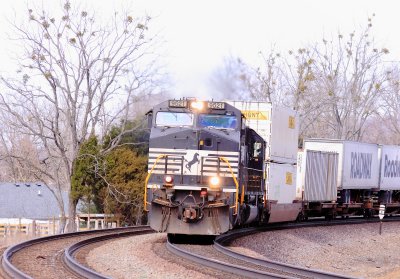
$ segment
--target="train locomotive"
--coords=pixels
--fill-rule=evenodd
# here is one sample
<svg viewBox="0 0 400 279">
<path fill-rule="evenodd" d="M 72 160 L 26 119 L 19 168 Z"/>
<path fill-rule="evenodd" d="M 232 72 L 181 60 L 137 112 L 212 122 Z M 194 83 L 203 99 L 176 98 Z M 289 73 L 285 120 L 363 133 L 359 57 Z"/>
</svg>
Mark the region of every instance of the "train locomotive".
<svg viewBox="0 0 400 279">
<path fill-rule="evenodd" d="M 167 100 L 157 105 L 147 114 L 150 128 L 148 171 L 145 183 L 144 202 L 150 225 L 154 230 L 171 234 L 200 235 L 219 235 L 233 228 L 249 224 L 262 224 L 302 220 L 312 217 L 322 217 L 329 219 L 338 217 L 360 216 L 371 217 L 377 213 L 381 205 L 386 205 L 386 214 L 400 214 L 400 147 L 329 139 L 305 139 L 303 143 L 304 150 L 298 153 L 298 121 L 293 110 L 274 107 L 271 103 L 259 102 L 228 102 L 200 101 L 194 99 Z"/>
<path fill-rule="evenodd" d="M 265 151 L 265 143 L 261 136 L 245 125 L 244 118 L 240 110 L 225 102 L 205 102 L 192 99 L 168 100 L 156 106 L 148 113 L 149 125 L 151 129 L 149 143 L 149 157 L 148 174 L 145 185 L 145 202 L 146 208 L 149 212 L 149 223 L 153 230 L 175 234 L 219 235 L 231 229 L 236 225 L 263 220 L 264 196 L 263 164 Z"/>
</svg>

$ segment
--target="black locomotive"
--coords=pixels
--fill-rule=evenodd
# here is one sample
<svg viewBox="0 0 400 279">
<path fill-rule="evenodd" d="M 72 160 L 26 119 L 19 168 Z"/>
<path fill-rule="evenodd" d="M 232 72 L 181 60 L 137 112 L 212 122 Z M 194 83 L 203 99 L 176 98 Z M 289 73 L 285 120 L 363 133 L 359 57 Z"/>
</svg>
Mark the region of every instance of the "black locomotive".
<svg viewBox="0 0 400 279">
<path fill-rule="evenodd" d="M 145 206 L 149 213 L 150 226 L 157 231 L 177 234 L 218 235 L 229 230 L 235 225 L 256 221 L 261 222 L 264 218 L 264 190 L 263 167 L 265 144 L 263 139 L 253 130 L 246 126 L 243 116 L 240 110 L 224 102 L 205 102 L 191 99 L 165 101 L 153 108 L 148 114 L 149 125 L 151 129 L 149 144 L 149 151 L 148 174 L 145 185 Z"/>
</svg>

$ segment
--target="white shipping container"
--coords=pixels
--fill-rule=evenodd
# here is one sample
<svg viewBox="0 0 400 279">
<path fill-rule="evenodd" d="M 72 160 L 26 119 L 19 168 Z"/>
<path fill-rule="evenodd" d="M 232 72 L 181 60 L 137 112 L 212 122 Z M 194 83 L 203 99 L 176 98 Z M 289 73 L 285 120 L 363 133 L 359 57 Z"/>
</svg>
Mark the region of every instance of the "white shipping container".
<svg viewBox="0 0 400 279">
<path fill-rule="evenodd" d="M 300 181 L 300 186 L 304 191 L 304 201 L 333 201 L 337 199 L 337 191 L 338 161 L 339 154 L 334 152 L 330 152 L 306 150 L 303 155 L 299 183 Z"/>
<path fill-rule="evenodd" d="M 338 189 L 369 189 L 378 188 L 379 184 L 379 169 L 378 146 L 377 144 L 371 144 L 352 141 L 324 139 L 306 139 L 304 142 L 304 151 L 310 150 L 321 151 L 335 152 L 339 154 L 338 161 L 338 174 L 337 183 Z"/>
<path fill-rule="evenodd" d="M 297 166 L 296 177 L 296 199 L 298 200 L 302 200 L 303 190 L 302 176 L 303 172 L 303 164 L 302 166 L 304 156 L 304 152 L 302 151 L 298 151 L 297 156 L 297 161 L 296 168 Z"/>
<path fill-rule="evenodd" d="M 295 164 L 297 159 L 298 140 L 299 126 L 297 112 L 291 109 L 277 107 L 271 104 L 273 103 L 263 102 L 228 101 L 228 103 L 241 110 L 242 114 L 246 117 L 246 125 L 256 131 L 266 141 L 266 160 L 269 161 L 284 163 Z"/>
<path fill-rule="evenodd" d="M 266 183 L 267 199 L 270 201 L 277 201 L 278 204 L 291 204 L 296 198 L 296 166 L 291 164 L 266 163 Z"/>
<path fill-rule="evenodd" d="M 400 146 L 386 145 L 380 145 L 380 164 L 381 162 L 380 171 L 380 181 L 379 185 L 380 190 L 400 190 Z"/>
</svg>

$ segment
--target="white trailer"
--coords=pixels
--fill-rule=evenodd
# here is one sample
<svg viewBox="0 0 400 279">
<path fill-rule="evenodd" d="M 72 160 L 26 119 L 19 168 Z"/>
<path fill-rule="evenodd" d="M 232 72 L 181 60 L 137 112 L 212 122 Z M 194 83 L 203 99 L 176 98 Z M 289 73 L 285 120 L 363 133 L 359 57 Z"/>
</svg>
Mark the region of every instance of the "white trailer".
<svg viewBox="0 0 400 279">
<path fill-rule="evenodd" d="M 279 203 L 292 203 L 296 198 L 296 166 L 289 164 L 267 163 L 266 166 L 266 182 L 267 196 L 268 200 L 276 201 Z"/>
<path fill-rule="evenodd" d="M 297 166 L 296 179 L 296 199 L 301 201 L 303 197 L 303 189 L 304 189 L 302 181 L 303 170 L 303 166 L 304 152 L 301 150 L 299 150 L 297 156 L 297 161 L 296 168 Z"/>
<path fill-rule="evenodd" d="M 269 213 L 270 211 L 269 223 L 288 221 L 292 221 L 296 219 L 301 209 L 301 202 L 296 202 L 296 166 L 292 164 L 282 164 L 270 162 L 265 164 L 266 170 L 266 196 L 269 203 Z"/>
<path fill-rule="evenodd" d="M 380 170 L 379 189 L 384 191 L 391 190 L 400 190 L 400 146 L 386 145 L 381 145 L 379 154 L 380 158 Z"/>
<path fill-rule="evenodd" d="M 338 154 L 338 165 L 337 186 L 339 190 L 346 189 L 377 189 L 379 186 L 379 168 L 378 145 L 344 140 L 318 139 L 306 139 L 304 142 L 304 152 L 308 150 L 334 152 Z"/>
<path fill-rule="evenodd" d="M 228 103 L 241 110 L 242 113 L 245 117 L 246 125 L 255 130 L 258 134 L 262 136 L 266 143 L 266 161 L 283 163 L 296 164 L 297 158 L 298 140 L 299 128 L 298 117 L 296 111 L 286 108 L 278 107 L 268 102 L 257 102 L 235 101 L 227 101 Z"/>
<path fill-rule="evenodd" d="M 337 188 L 338 165 L 338 153 L 334 152 L 317 151 L 308 149 L 304 152 L 301 152 L 301 162 L 298 163 L 298 171 L 297 188 L 302 190 L 304 193 L 303 201 L 314 202 L 322 202 L 337 201 L 337 194 L 338 186 Z"/>
</svg>

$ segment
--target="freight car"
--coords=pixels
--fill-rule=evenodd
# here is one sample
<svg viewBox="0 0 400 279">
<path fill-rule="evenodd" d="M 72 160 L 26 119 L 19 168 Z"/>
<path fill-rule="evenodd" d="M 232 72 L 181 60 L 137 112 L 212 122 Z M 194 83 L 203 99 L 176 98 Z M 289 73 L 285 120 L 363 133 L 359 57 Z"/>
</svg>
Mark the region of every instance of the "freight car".
<svg viewBox="0 0 400 279">
<path fill-rule="evenodd" d="M 299 153 L 298 176 L 298 192 L 302 192 L 303 207 L 301 218 L 306 218 L 312 216 L 325 216 L 330 219 L 338 216 L 347 217 L 353 215 L 363 215 L 368 218 L 378 212 L 380 205 L 385 205 L 387 214 L 396 214 L 400 212 L 400 147 L 365 143 L 344 140 L 324 139 L 305 139 L 304 144 L 304 150 Z"/>
<path fill-rule="evenodd" d="M 193 99 L 169 100 L 157 105 L 147 114 L 150 128 L 148 174 L 145 183 L 144 201 L 151 227 L 157 231 L 178 234 L 218 235 L 231 229 L 235 226 L 256 222 L 262 223 L 295 220 L 301 210 L 301 202 L 293 203 L 296 187 L 294 178 L 296 174 L 297 128 L 296 116 L 293 111 L 281 111 L 267 103 L 219 102 L 206 102 Z M 282 134 L 285 128 L 288 132 L 286 137 L 279 138 L 278 132 Z M 257 133 L 255 128 L 263 133 L 264 137 Z M 279 127 L 284 119 L 284 127 Z M 285 145 L 285 140 L 292 142 Z"/>
<path fill-rule="evenodd" d="M 318 139 L 308 139 L 303 142 L 304 150 L 298 153 L 298 119 L 294 110 L 279 108 L 264 102 L 209 102 L 192 99 L 167 100 L 156 106 L 147 114 L 150 128 L 148 174 L 145 183 L 144 204 L 148 214 L 150 226 L 157 231 L 172 234 L 219 235 L 235 227 L 253 223 L 263 224 L 307 219 L 311 217 L 334 218 L 338 216 L 363 215 L 367 217 L 374 215 L 382 204 L 386 205 L 388 214 L 400 213 L 400 147 L 338 140 Z"/>
</svg>

